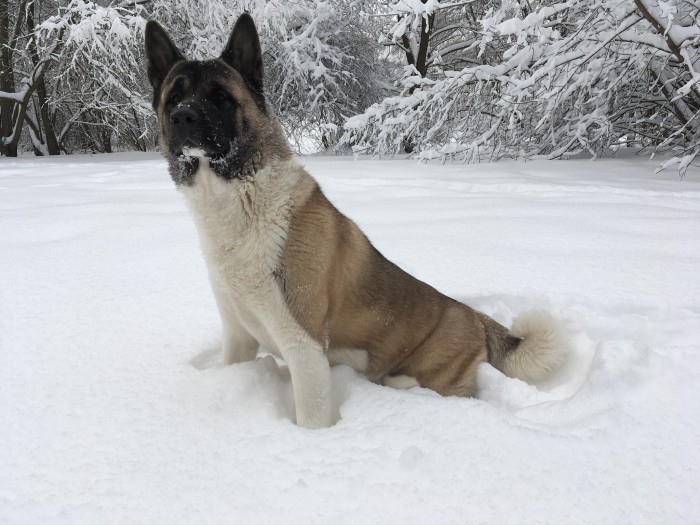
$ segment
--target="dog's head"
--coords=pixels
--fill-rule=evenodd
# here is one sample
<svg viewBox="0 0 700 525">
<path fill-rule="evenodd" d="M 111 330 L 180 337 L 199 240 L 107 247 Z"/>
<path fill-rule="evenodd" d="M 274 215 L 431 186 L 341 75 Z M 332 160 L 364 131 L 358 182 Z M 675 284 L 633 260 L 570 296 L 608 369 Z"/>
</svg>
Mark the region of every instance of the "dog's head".
<svg viewBox="0 0 700 525">
<path fill-rule="evenodd" d="M 291 155 L 279 127 L 266 105 L 263 89 L 263 66 L 260 42 L 254 22 L 248 14 L 242 14 L 239 18 L 219 59 L 204 61 L 187 61 L 160 25 L 153 21 L 147 22 L 145 36 L 148 78 L 153 88 L 153 105 L 158 118 L 160 131 L 159 142 L 161 151 L 169 161 L 171 174 L 177 184 L 192 185 L 202 157 L 206 159 L 215 173 L 228 180 L 250 176 L 272 157 L 285 157 Z"/>
</svg>

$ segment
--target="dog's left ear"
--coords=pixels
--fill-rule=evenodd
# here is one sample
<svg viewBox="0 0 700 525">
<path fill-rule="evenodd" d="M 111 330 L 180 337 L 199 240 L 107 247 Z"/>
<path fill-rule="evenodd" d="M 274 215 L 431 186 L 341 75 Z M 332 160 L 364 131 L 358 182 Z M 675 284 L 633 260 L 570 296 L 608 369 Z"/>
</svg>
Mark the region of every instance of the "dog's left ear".
<svg viewBox="0 0 700 525">
<path fill-rule="evenodd" d="M 229 39 L 220 57 L 224 61 L 239 72 L 252 92 L 256 102 L 260 109 L 265 110 L 265 105 L 263 87 L 263 67 L 262 54 L 259 37 L 253 19 L 248 13 L 244 13 L 238 19 L 233 29 Z"/>
</svg>

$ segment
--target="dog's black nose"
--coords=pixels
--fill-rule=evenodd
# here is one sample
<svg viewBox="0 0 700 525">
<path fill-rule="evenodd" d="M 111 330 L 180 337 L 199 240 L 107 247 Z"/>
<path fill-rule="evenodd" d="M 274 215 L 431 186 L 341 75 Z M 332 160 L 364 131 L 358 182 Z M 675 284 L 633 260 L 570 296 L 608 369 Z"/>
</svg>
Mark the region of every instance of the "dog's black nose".
<svg viewBox="0 0 700 525">
<path fill-rule="evenodd" d="M 193 126 L 197 123 L 198 119 L 198 113 L 190 107 L 184 106 L 176 109 L 172 112 L 170 116 L 170 120 L 173 125 L 178 126 L 182 128 L 188 128 Z"/>
</svg>

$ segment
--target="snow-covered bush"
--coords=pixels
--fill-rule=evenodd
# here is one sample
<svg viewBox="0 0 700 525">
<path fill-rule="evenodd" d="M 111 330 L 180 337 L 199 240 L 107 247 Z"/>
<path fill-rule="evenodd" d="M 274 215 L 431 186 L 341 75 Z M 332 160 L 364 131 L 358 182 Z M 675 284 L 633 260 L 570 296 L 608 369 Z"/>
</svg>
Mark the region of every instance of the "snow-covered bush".
<svg viewBox="0 0 700 525">
<path fill-rule="evenodd" d="M 585 152 L 595 156 L 606 148 L 622 144 L 677 151 L 681 171 L 699 154 L 698 113 L 700 106 L 696 68 L 700 33 L 697 3 L 683 0 L 593 0 L 546 1 L 511 0 L 492 7 L 479 18 L 481 29 L 477 32 L 463 24 L 463 55 L 468 63 L 460 69 L 440 68 L 440 52 L 429 48 L 429 65 L 423 74 L 410 64 L 399 81 L 400 94 L 385 99 L 346 121 L 342 142 L 353 145 L 354 150 L 388 154 L 403 150 L 407 142 L 417 145 L 422 158 L 456 158 L 462 160 L 516 156 L 559 158 Z M 438 15 L 448 3 L 399 0 L 393 3 L 406 9 L 405 22 L 394 26 L 390 38 L 396 41 L 417 26 L 415 20 L 432 20 L 431 34 L 441 32 Z M 465 14 L 471 3 L 463 3 L 451 8 Z"/>
<path fill-rule="evenodd" d="M 143 55 L 142 44 L 145 12 L 140 5 L 102 7 L 95 3 L 82 0 L 72 0 L 67 7 L 58 9 L 58 14 L 49 18 L 38 27 L 37 36 L 42 43 L 54 40 L 61 44 L 61 56 L 52 76 L 52 92 L 49 103 L 62 126 L 57 138 L 65 150 L 110 151 L 114 148 L 146 150 L 154 147 L 154 131 L 155 123 L 143 67 Z"/>
<path fill-rule="evenodd" d="M 381 99 L 382 89 L 378 72 L 379 59 L 377 55 L 374 36 L 367 33 L 361 12 L 351 4 L 318 2 L 302 3 L 279 3 L 284 9 L 275 9 L 261 18 L 264 22 L 263 44 L 265 49 L 266 87 L 269 99 L 277 110 L 288 133 L 300 147 L 309 146 L 308 142 L 326 149 L 336 144 L 346 118 L 362 111 L 372 103 Z M 264 9 L 270 12 L 270 3 Z"/>
</svg>

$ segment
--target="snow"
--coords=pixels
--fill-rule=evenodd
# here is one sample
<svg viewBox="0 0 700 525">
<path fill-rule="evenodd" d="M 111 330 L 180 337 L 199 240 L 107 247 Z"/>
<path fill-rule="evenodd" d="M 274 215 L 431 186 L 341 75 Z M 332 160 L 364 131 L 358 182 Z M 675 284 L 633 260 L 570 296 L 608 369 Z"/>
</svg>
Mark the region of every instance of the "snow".
<svg viewBox="0 0 700 525">
<path fill-rule="evenodd" d="M 291 385 L 286 367 L 271 357 L 224 368 L 219 362 L 220 327 L 191 219 L 156 153 L 0 160 L 0 523 L 349 523 L 530 523 L 699 523 L 700 408 L 697 386 L 700 379 L 700 170 L 691 167 L 681 182 L 673 171 L 653 174 L 658 162 L 638 158 L 441 165 L 399 160 L 302 159 L 332 200 L 364 229 L 380 251 L 416 276 L 506 323 L 525 310 L 544 309 L 567 321 L 575 351 L 559 375 L 538 388 L 504 376 L 486 364 L 480 370 L 481 399 L 443 398 L 419 387 L 404 391 L 374 385 L 345 366 L 333 368 L 333 392 L 338 421 L 332 428 L 311 432 L 292 425 Z"/>
</svg>

